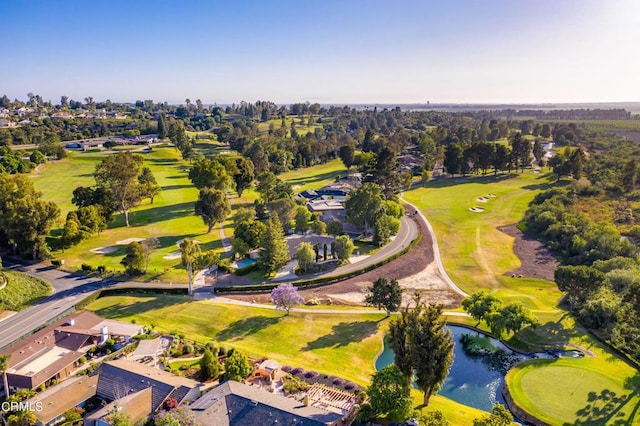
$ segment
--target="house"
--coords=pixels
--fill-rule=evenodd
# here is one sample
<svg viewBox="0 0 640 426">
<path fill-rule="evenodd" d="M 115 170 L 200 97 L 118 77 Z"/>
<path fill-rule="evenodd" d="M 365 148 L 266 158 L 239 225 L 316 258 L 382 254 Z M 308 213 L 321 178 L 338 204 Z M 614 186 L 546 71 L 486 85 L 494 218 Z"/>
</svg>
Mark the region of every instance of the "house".
<svg viewBox="0 0 640 426">
<path fill-rule="evenodd" d="M 127 396 L 141 391 L 147 388 L 151 388 L 151 402 L 149 407 L 149 413 L 153 413 L 159 409 L 167 398 L 172 398 L 181 403 L 195 400 L 200 397 L 202 384 L 193 380 L 175 375 L 148 365 L 125 359 L 105 362 L 99 369 L 99 377 L 97 392 L 97 396 L 111 401 L 118 400 Z"/>
<path fill-rule="evenodd" d="M 41 425 L 45 426 L 58 424 L 64 420 L 64 413 L 73 408 L 82 405 L 88 400 L 96 395 L 98 376 L 89 377 L 87 376 L 79 376 L 67 380 L 60 384 L 39 393 L 26 401 L 29 407 L 34 407 L 34 413 L 37 419 L 36 425 Z"/>
<path fill-rule="evenodd" d="M 195 415 L 197 422 L 204 425 L 229 426 L 257 426 L 280 425 L 315 426 L 331 426 L 346 425 L 353 410 L 353 404 L 350 410 L 337 409 L 317 403 L 309 398 L 301 401 L 270 392 L 258 387 L 232 381 L 227 381 L 206 393 L 189 407 Z"/>
<path fill-rule="evenodd" d="M 9 387 L 15 389 L 24 388 L 33 389 L 43 384 L 51 384 L 54 380 L 58 381 L 67 378 L 80 364 L 80 360 L 93 345 L 100 344 L 111 338 L 126 343 L 133 336 L 144 332 L 143 326 L 112 320 L 106 320 L 92 313 L 83 311 L 60 319 L 32 335 L 2 350 L 0 354 L 10 356 L 6 374 Z"/>
</svg>

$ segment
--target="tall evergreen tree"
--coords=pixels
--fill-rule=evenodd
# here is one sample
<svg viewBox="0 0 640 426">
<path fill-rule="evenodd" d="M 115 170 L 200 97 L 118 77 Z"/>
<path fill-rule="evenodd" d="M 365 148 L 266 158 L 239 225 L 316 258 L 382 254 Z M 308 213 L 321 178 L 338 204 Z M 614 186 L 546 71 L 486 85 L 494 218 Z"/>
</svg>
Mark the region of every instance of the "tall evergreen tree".
<svg viewBox="0 0 640 426">
<path fill-rule="evenodd" d="M 281 222 L 276 215 L 271 215 L 267 223 L 266 229 L 261 237 L 261 249 L 259 254 L 258 265 L 269 274 L 275 273 L 289 261 L 288 245 L 285 239 L 284 233 Z"/>
</svg>

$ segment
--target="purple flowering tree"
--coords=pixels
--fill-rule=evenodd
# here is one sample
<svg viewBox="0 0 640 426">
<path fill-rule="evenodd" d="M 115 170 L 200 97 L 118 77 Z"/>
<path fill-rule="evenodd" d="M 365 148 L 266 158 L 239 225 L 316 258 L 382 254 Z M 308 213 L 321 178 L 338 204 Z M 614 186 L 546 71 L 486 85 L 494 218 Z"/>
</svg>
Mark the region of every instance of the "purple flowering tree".
<svg viewBox="0 0 640 426">
<path fill-rule="evenodd" d="M 304 302 L 304 298 L 299 294 L 297 288 L 291 284 L 282 284 L 272 290 L 271 294 L 271 298 L 272 302 L 276 305 L 276 309 L 282 310 L 286 310 L 288 316 L 291 307 L 300 305 Z"/>
</svg>

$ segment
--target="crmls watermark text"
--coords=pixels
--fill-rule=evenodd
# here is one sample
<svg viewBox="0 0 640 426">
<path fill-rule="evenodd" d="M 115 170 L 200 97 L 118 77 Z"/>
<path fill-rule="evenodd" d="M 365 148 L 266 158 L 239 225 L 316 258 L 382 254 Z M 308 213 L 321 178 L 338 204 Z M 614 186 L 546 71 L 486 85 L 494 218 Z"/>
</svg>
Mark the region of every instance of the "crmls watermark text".
<svg viewBox="0 0 640 426">
<path fill-rule="evenodd" d="M 39 412 L 43 410 L 43 406 L 41 400 L 34 403 L 26 401 L 21 402 L 4 402 L 0 403 L 0 411 L 4 412 L 27 411 L 35 411 Z"/>
</svg>

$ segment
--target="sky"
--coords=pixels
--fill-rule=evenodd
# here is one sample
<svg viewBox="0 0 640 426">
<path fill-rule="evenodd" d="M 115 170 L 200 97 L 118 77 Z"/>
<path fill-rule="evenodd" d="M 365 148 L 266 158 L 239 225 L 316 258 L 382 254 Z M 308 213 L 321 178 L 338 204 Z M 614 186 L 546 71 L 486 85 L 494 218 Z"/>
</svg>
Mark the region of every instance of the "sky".
<svg viewBox="0 0 640 426">
<path fill-rule="evenodd" d="M 90 95 L 96 100 L 123 102 L 147 99 L 177 103 L 201 99 L 204 104 L 265 100 L 282 103 L 311 101 L 323 104 L 368 103 L 528 103 L 640 101 L 640 0 L 374 0 L 272 1 L 56 0 L 0 0 L 0 95 L 26 100 L 29 91 L 59 104 L 61 94 L 80 101 Z"/>
</svg>

